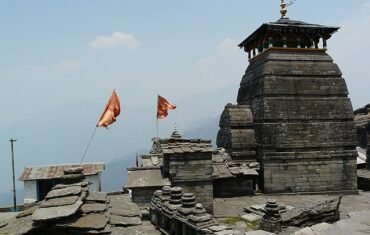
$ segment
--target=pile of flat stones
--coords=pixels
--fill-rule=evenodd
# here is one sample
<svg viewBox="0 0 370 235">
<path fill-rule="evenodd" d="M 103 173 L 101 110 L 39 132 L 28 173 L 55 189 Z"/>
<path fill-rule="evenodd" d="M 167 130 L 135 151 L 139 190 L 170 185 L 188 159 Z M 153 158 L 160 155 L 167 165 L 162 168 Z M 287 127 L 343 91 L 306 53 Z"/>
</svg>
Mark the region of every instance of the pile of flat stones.
<svg viewBox="0 0 370 235">
<path fill-rule="evenodd" d="M 131 202 L 128 195 L 121 194 L 113 195 L 109 195 L 104 192 L 88 192 L 88 182 L 83 181 L 84 177 L 81 167 L 65 170 L 62 179 L 62 183 L 53 187 L 44 200 L 32 207 L 22 212 L 15 218 L 8 223 L 8 225 L 0 229 L 0 234 L 19 234 L 42 235 L 51 234 L 55 235 L 68 234 L 123 234 L 127 235 L 134 234 L 160 235 L 148 221 L 141 221 L 141 212 L 137 205 Z"/>
</svg>

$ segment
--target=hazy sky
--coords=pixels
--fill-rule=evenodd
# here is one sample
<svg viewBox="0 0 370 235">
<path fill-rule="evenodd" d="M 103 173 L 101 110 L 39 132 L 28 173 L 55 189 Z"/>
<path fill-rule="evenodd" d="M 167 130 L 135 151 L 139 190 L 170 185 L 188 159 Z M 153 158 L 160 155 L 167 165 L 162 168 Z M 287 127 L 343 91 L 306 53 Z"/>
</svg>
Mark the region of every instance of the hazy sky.
<svg viewBox="0 0 370 235">
<path fill-rule="evenodd" d="M 203 93 L 213 93 L 226 87 L 235 87 L 235 99 L 237 92 L 237 87 L 248 64 L 247 55 L 236 46 L 264 22 L 276 21 L 280 17 L 279 0 L 260 0 L 256 1 L 236 0 L 229 1 L 223 0 L 150 1 L 146 0 L 119 1 L 69 0 L 60 1 L 38 0 L 19 1 L 15 0 L 0 0 L 0 80 L 1 134 L 0 155 L 1 159 L 9 159 L 9 138 L 14 135 L 10 126 L 33 117 L 42 116 L 72 103 L 94 102 L 100 105 L 96 110 L 96 116 L 92 116 L 88 122 L 95 123 L 112 89 L 116 88 L 121 98 L 123 107 L 151 107 L 155 110 L 156 94 L 159 93 L 175 103 Z M 297 0 L 295 4 L 289 8 L 287 16 L 292 19 L 342 27 L 328 42 L 328 52 L 340 67 L 346 80 L 354 108 L 370 103 L 370 80 L 368 71 L 370 50 L 370 0 Z M 205 107 L 205 113 L 191 114 L 194 119 L 214 116 L 223 110 L 209 110 Z M 0 169 L 1 178 L 9 180 L 11 176 L 1 174 L 4 169 Z M 0 160 L 0 168 L 6 168 L 5 161 Z M 67 125 L 62 120 L 54 125 Z M 35 144 L 42 136 L 34 136 Z M 37 158 L 37 156 L 27 156 L 27 158 Z"/>
</svg>

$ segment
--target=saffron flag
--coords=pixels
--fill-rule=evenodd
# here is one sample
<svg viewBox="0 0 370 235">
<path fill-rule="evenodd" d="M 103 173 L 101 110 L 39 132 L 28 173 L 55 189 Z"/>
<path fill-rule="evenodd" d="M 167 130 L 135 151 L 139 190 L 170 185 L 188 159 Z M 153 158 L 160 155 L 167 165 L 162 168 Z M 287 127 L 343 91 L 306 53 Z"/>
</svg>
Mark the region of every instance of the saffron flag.
<svg viewBox="0 0 370 235">
<path fill-rule="evenodd" d="M 109 99 L 103 112 L 96 126 L 99 127 L 103 126 L 103 127 L 107 128 L 108 126 L 109 125 L 115 122 L 117 117 L 119 116 L 121 108 L 120 107 L 120 102 L 119 98 L 116 93 L 114 89 Z"/>
<path fill-rule="evenodd" d="M 168 116 L 168 110 L 172 110 L 176 109 L 176 105 L 174 105 L 168 102 L 165 98 L 158 95 L 157 106 L 157 119 L 162 119 Z"/>
</svg>

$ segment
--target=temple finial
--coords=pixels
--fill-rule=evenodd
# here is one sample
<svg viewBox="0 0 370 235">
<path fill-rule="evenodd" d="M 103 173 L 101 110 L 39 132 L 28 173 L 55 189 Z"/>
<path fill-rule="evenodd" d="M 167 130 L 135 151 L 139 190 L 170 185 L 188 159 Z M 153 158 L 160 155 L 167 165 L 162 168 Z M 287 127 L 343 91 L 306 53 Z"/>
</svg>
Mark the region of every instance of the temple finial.
<svg viewBox="0 0 370 235">
<path fill-rule="evenodd" d="M 287 6 L 285 2 L 285 0 L 281 0 L 281 6 L 280 4 L 281 8 L 280 12 L 281 14 L 281 18 L 285 18 L 286 12 L 287 14 L 287 10 L 286 6 Z"/>
<path fill-rule="evenodd" d="M 280 4 L 281 8 L 280 12 L 281 14 L 281 18 L 286 18 L 287 8 L 289 6 L 293 4 L 295 4 L 293 3 L 297 0 L 290 0 L 290 2 L 288 3 L 285 2 L 285 0 L 281 0 L 281 6 Z"/>
</svg>

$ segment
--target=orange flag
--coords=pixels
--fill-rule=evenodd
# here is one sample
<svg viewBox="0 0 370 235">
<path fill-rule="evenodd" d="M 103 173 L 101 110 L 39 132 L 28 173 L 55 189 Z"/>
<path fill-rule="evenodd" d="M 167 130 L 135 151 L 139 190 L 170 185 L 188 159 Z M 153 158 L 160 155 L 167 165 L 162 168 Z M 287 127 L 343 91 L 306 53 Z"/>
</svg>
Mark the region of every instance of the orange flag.
<svg viewBox="0 0 370 235">
<path fill-rule="evenodd" d="M 168 110 L 172 110 L 176 109 L 176 105 L 173 105 L 168 102 L 165 98 L 158 95 L 157 106 L 157 119 L 161 119 L 166 117 L 167 115 L 168 117 Z"/>
<path fill-rule="evenodd" d="M 103 127 L 107 128 L 108 126 L 109 125 L 115 122 L 120 113 L 120 102 L 119 98 L 116 93 L 114 89 L 112 93 L 112 94 L 107 103 L 103 113 L 102 114 L 96 126 L 99 127 L 103 126 Z"/>
</svg>

